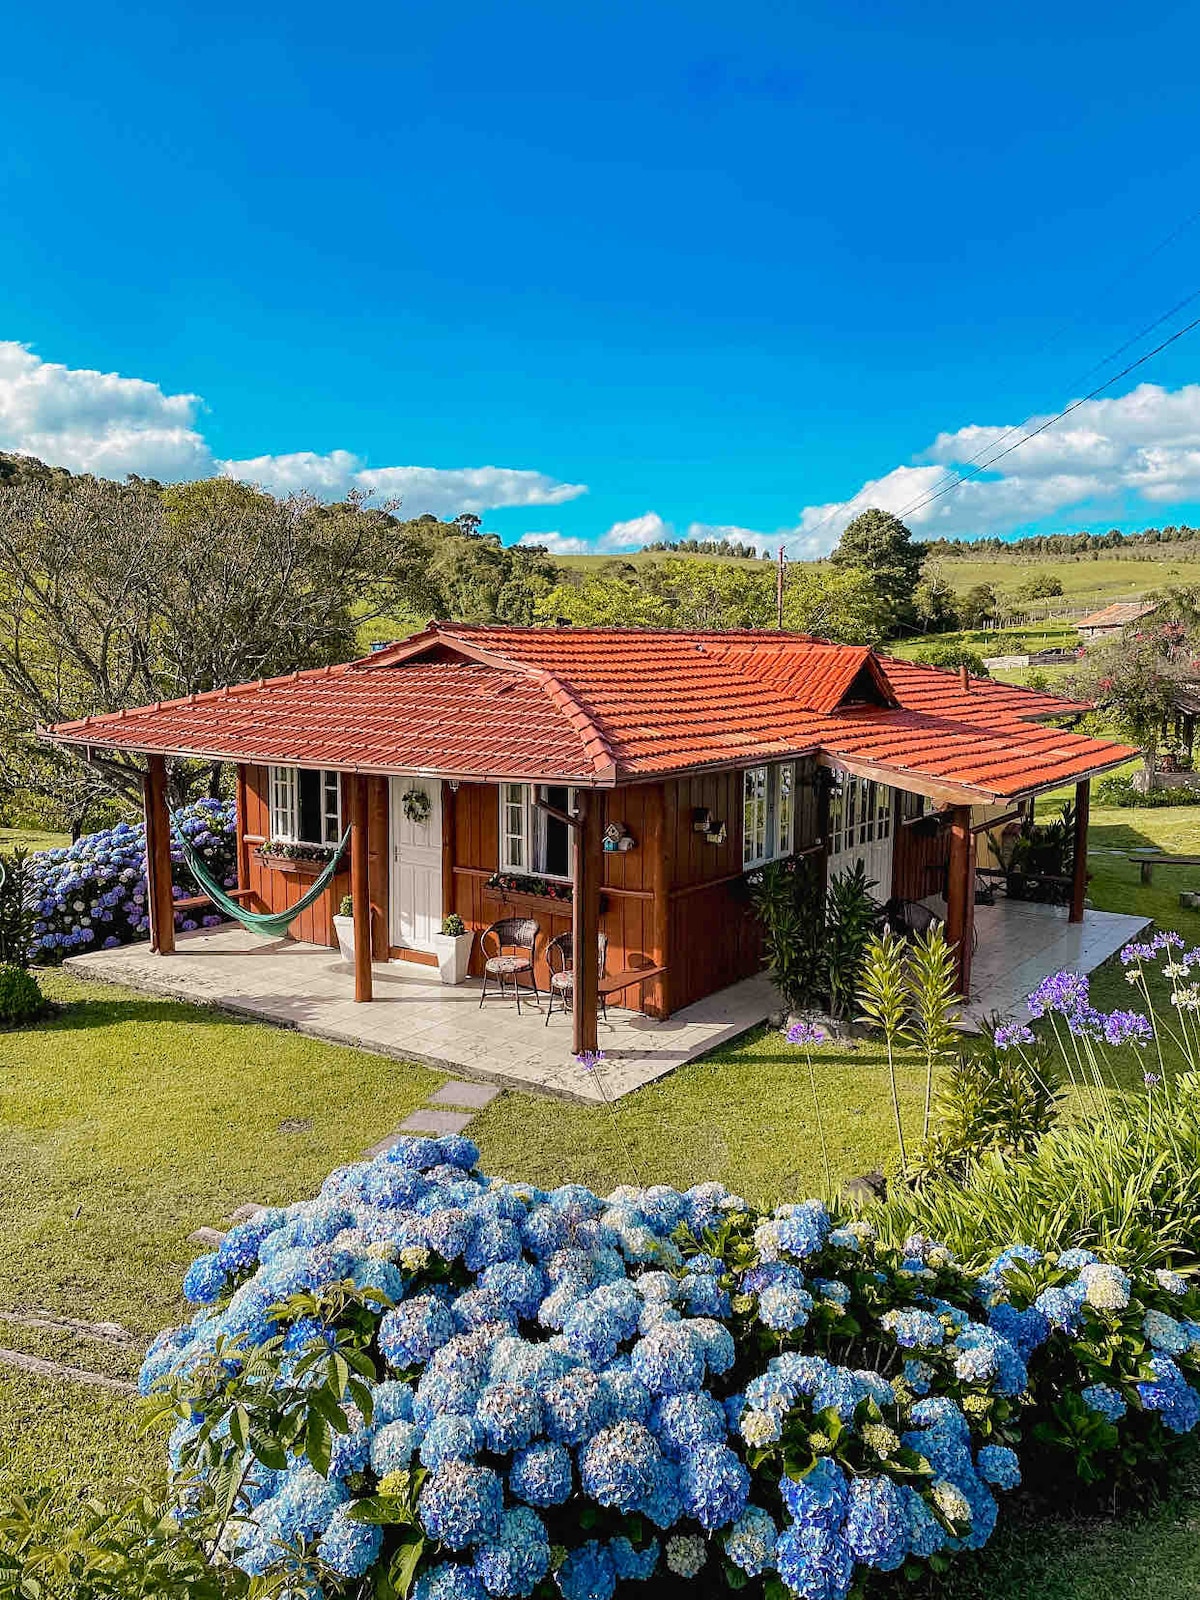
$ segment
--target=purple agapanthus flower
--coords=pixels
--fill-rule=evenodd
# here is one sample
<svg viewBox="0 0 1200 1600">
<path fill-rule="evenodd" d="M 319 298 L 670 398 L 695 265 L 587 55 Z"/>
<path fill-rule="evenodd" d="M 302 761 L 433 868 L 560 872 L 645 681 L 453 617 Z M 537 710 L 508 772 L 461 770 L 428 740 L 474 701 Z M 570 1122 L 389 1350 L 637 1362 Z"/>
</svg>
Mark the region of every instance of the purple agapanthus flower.
<svg viewBox="0 0 1200 1600">
<path fill-rule="evenodd" d="M 1064 969 L 1045 978 L 1027 998 L 1026 1003 L 1031 1014 L 1035 1018 L 1043 1016 L 1048 1012 L 1057 1012 L 1068 1017 L 1089 1007 L 1089 983 L 1086 975 Z"/>
<path fill-rule="evenodd" d="M 994 1035 L 994 1043 L 997 1049 L 1003 1051 L 1017 1045 L 1033 1045 L 1036 1041 L 1036 1036 L 1030 1028 L 1023 1024 L 1012 1024 L 996 1028 Z"/>
<path fill-rule="evenodd" d="M 1143 1046 L 1153 1038 L 1152 1024 L 1145 1015 L 1130 1010 L 1115 1010 L 1103 1018 L 1103 1035 L 1106 1043 L 1113 1045 L 1129 1043 Z"/>
<path fill-rule="evenodd" d="M 605 1062 L 605 1056 L 602 1050 L 578 1052 L 575 1058 L 584 1072 L 590 1074 L 598 1072 L 603 1066 Z"/>
<path fill-rule="evenodd" d="M 787 1042 L 792 1045 L 810 1047 L 824 1043 L 827 1037 L 825 1030 L 817 1024 L 804 1021 L 796 1021 L 789 1026 L 786 1033 Z"/>
</svg>

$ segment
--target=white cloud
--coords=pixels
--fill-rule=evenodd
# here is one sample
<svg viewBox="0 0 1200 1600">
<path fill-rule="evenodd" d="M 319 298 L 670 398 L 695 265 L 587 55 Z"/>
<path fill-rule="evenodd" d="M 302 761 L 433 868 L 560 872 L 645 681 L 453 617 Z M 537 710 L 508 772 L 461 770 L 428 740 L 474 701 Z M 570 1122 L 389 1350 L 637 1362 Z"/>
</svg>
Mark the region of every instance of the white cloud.
<svg viewBox="0 0 1200 1600">
<path fill-rule="evenodd" d="M 1101 515 L 1133 496 L 1155 506 L 1200 499 L 1200 385 L 1186 385 L 1175 391 L 1144 383 L 1123 396 L 1086 402 L 1064 419 L 997 461 L 995 466 L 924 505 L 918 503 L 953 481 L 953 471 L 966 472 L 1012 445 L 1050 415 L 1036 416 L 1016 425 L 972 425 L 940 434 L 916 461 L 869 482 L 849 501 L 806 507 L 789 542 L 793 556 L 821 554 L 830 550 L 848 521 L 870 505 L 895 512 L 924 537 L 998 535 L 1047 517 L 1075 514 Z"/>
<path fill-rule="evenodd" d="M 544 548 L 553 555 L 585 554 L 591 552 L 592 546 L 583 538 L 567 536 L 558 531 L 526 532 L 516 542 L 517 546 L 535 546 Z"/>
<path fill-rule="evenodd" d="M 156 383 L 46 362 L 16 341 L 0 341 L 0 449 L 35 455 L 51 464 L 120 478 L 131 472 L 166 479 L 207 476 L 215 469 L 211 451 L 193 424 L 201 402 L 196 394 L 166 395 Z"/>
<path fill-rule="evenodd" d="M 586 485 L 565 483 L 533 470 L 491 466 L 447 469 L 417 466 L 368 467 L 361 457 L 343 449 L 321 454 L 308 451 L 218 461 L 194 423 L 203 403 L 196 394 L 166 395 L 156 383 L 49 363 L 16 341 L 0 341 L 0 449 L 34 455 L 53 465 L 120 478 L 131 472 L 170 482 L 219 474 L 262 485 L 278 493 L 304 489 L 331 500 L 355 488 L 380 499 L 402 499 L 404 515 L 477 513 L 504 507 L 558 505 L 587 493 Z"/>
<path fill-rule="evenodd" d="M 615 523 L 602 535 L 593 548 L 599 551 L 634 551 L 649 543 L 654 543 L 669 537 L 671 533 L 670 526 L 655 512 L 649 511 L 639 516 Z"/>
</svg>

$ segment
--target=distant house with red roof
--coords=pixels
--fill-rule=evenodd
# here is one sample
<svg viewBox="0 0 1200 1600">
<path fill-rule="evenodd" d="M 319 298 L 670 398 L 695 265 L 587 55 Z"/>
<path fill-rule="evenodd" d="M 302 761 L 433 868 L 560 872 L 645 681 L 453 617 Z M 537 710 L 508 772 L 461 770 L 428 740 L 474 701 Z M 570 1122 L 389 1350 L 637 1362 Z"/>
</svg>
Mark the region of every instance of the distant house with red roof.
<svg viewBox="0 0 1200 1600">
<path fill-rule="evenodd" d="M 1077 785 L 1080 845 L 1086 847 L 1087 780 L 1128 760 L 1132 750 L 1064 727 L 1088 707 L 1024 689 L 883 657 L 873 650 L 786 633 L 431 625 L 413 637 L 346 664 L 58 725 L 44 735 L 62 745 L 120 750 L 146 756 L 153 943 L 173 949 L 164 760 L 175 755 L 234 763 L 237 769 L 239 886 L 251 908 L 281 912 L 297 902 L 348 823 L 353 825 L 353 865 L 292 928 L 300 939 L 333 946 L 332 916 L 353 882 L 360 998 L 371 995 L 370 959 L 428 961 L 442 917 L 456 912 L 475 931 L 510 913 L 536 917 L 544 939 L 574 929 L 579 952 L 576 1040 L 595 1045 L 596 933 L 606 933 L 610 998 L 660 1018 L 761 969 L 761 946 L 745 893 L 745 874 L 775 860 L 812 856 L 825 876 L 863 859 L 881 901 L 945 893 L 947 933 L 958 945 L 962 989 L 969 985 L 976 835 L 986 819 L 1018 812 L 1036 795 L 1068 783 Z M 1082 918 L 1085 849 L 1079 847 L 1071 917 Z M 267 846 L 310 845 L 313 862 L 288 859 Z"/>
<path fill-rule="evenodd" d="M 1080 619 L 1076 625 L 1081 637 L 1085 640 L 1090 641 L 1118 636 L 1127 627 L 1158 610 L 1157 602 L 1134 601 L 1114 602 Z"/>
</svg>

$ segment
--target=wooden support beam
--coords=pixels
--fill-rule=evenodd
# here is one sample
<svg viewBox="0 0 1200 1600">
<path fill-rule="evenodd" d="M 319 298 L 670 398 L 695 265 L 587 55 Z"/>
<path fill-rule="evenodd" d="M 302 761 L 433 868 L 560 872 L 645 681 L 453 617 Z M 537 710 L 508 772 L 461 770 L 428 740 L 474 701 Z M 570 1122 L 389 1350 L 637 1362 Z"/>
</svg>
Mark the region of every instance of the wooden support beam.
<svg viewBox="0 0 1200 1600">
<path fill-rule="evenodd" d="M 971 814 L 969 806 L 958 806 L 952 809 L 946 895 L 947 902 L 946 939 L 956 948 L 957 966 L 957 992 L 965 998 L 969 998 L 974 924 L 975 878 L 975 840 L 971 830 Z"/>
<path fill-rule="evenodd" d="M 1069 921 L 1073 923 L 1081 923 L 1084 917 L 1087 882 L 1087 847 L 1090 807 L 1090 779 L 1083 779 L 1076 784 L 1073 850 L 1073 877 Z"/>
<path fill-rule="evenodd" d="M 441 785 L 442 827 L 442 918 L 452 915 L 456 908 L 454 874 L 456 863 L 456 819 L 457 787 L 444 780 Z"/>
<path fill-rule="evenodd" d="M 598 947 L 602 861 L 602 799 L 586 790 L 578 790 L 576 797 L 573 903 L 573 1048 L 576 1055 L 598 1049 L 598 994 L 599 972 Z"/>
<path fill-rule="evenodd" d="M 369 864 L 368 809 L 367 782 L 362 775 L 354 775 L 351 780 L 351 887 L 355 948 L 355 1002 L 367 1002 L 373 998 Z"/>
<path fill-rule="evenodd" d="M 143 781 L 143 790 L 147 871 L 147 905 L 150 924 L 150 943 L 152 951 L 165 955 L 175 951 L 174 907 L 170 847 L 170 828 L 167 808 L 165 759 L 160 755 L 150 755 Z"/>
<path fill-rule="evenodd" d="M 247 890 L 249 886 L 249 843 L 247 839 L 247 813 L 248 791 L 246 768 L 245 763 L 238 763 L 236 767 L 236 800 L 237 886 L 239 890 Z"/>
<path fill-rule="evenodd" d="M 665 1020 L 670 1014 L 669 978 L 671 919 L 670 893 L 673 871 L 671 846 L 673 839 L 667 825 L 665 784 L 651 784 L 645 791 L 644 837 L 642 844 L 648 864 L 649 885 L 653 896 L 651 907 L 651 956 L 653 965 L 664 969 L 643 994 L 643 1005 L 649 1014 Z"/>
</svg>

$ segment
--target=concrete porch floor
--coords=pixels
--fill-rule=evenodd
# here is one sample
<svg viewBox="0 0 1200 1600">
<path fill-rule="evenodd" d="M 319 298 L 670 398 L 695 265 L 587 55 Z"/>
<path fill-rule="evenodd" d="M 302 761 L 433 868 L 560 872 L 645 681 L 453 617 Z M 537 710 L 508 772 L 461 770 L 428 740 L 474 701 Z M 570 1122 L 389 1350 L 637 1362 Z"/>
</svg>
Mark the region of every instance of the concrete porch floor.
<svg viewBox="0 0 1200 1600">
<path fill-rule="evenodd" d="M 1000 897 L 993 906 L 976 905 L 975 918 L 978 940 L 973 960 L 970 1003 L 963 1007 L 963 1023 L 974 1030 L 991 1014 L 1022 1021 L 1029 1020 L 1025 998 L 1044 977 L 1063 969 L 1087 973 L 1099 966 L 1149 925 L 1145 917 L 1086 909 L 1082 923 L 1069 923 L 1066 909 Z M 936 900 L 928 902 L 942 914 L 945 903 Z"/>
<path fill-rule="evenodd" d="M 160 958 L 143 943 L 72 957 L 64 965 L 77 974 L 230 1011 L 295 1028 L 307 1034 L 507 1086 L 592 1103 L 632 1092 L 754 1027 L 779 1005 L 777 994 L 765 976 L 748 979 L 688 1007 L 662 1023 L 635 1012 L 611 1008 L 599 1026 L 599 1043 L 606 1056 L 602 1085 L 578 1066 L 572 1054 L 572 1018 L 557 1009 L 545 1025 L 545 1010 L 524 1004 L 519 1018 L 512 1000 L 488 999 L 481 1010 L 479 981 L 443 987 L 431 968 L 401 961 L 374 965 L 374 1001 L 354 1003 L 352 970 L 334 950 L 284 939 L 266 941 L 234 924 L 209 931 L 177 935 L 176 954 Z"/>
</svg>

